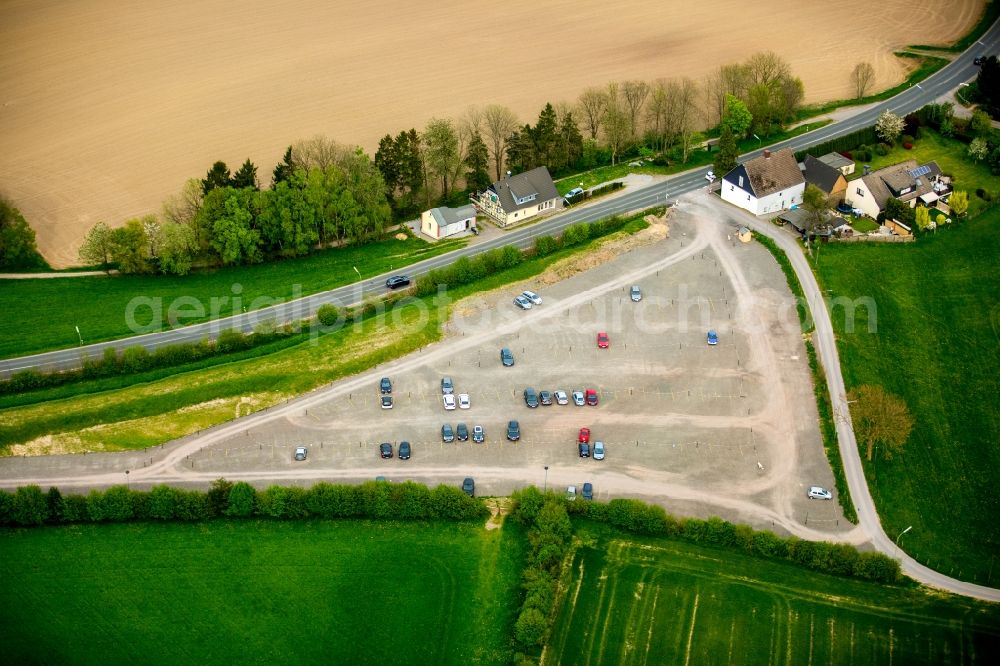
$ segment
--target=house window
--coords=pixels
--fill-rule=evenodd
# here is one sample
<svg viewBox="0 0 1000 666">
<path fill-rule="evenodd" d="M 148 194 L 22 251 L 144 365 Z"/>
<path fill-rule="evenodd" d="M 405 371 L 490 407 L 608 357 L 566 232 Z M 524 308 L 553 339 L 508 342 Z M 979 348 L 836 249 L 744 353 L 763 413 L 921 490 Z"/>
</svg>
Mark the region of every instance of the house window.
<svg viewBox="0 0 1000 666">
<path fill-rule="evenodd" d="M 744 180 L 742 175 L 739 176 L 739 181 L 738 183 L 741 188 L 743 187 L 743 182 Z"/>
<path fill-rule="evenodd" d="M 862 189 L 860 187 L 856 189 L 856 194 L 861 197 L 864 197 L 864 193 Z"/>
</svg>

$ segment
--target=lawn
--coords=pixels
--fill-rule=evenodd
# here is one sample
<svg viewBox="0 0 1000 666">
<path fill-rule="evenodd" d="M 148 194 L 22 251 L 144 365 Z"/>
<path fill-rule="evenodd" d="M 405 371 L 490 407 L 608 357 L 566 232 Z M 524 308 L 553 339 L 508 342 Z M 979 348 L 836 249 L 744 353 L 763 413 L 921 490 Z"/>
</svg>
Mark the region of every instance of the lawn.
<svg viewBox="0 0 1000 666">
<path fill-rule="evenodd" d="M 239 313 L 243 306 L 253 309 L 331 289 L 358 281 L 355 266 L 364 279 L 462 247 L 466 241 L 454 240 L 431 244 L 415 237 L 404 241 L 391 239 L 363 246 L 321 251 L 307 257 L 250 266 L 232 267 L 182 276 L 132 276 L 5 280 L 0 291 L 0 311 L 8 314 L 0 319 L 0 359 L 79 345 L 76 325 L 85 344 L 133 335 L 126 322 L 126 310 L 130 301 L 137 297 L 162 299 L 164 314 L 171 302 L 180 297 L 196 299 L 209 312 L 213 298 L 220 298 L 219 314 L 224 317 Z M 188 318 L 181 323 L 189 324 L 210 319 L 206 317 Z M 240 302 L 234 308 L 234 297 Z"/>
<path fill-rule="evenodd" d="M 245 663 L 412 664 L 507 664 L 511 658 L 509 647 L 524 549 L 524 538 L 511 528 L 489 531 L 473 524 L 303 521 L 214 521 L 197 524 L 88 525 L 3 531 L 0 535 L 0 616 L 4 663 L 115 664 L 240 664 Z"/>
<path fill-rule="evenodd" d="M 891 587 L 808 572 L 793 565 L 666 540 L 629 537 L 594 524 L 585 524 L 578 532 L 584 543 L 573 556 L 572 574 L 546 654 L 546 663 L 577 664 L 889 664 L 989 663 L 1000 657 L 1000 609 L 961 598 L 927 594 L 915 588 Z"/>
<path fill-rule="evenodd" d="M 996 268 L 1000 249 L 1000 209 L 995 208 L 973 220 L 942 229 L 911 244 L 830 244 L 821 250 L 815 271 L 829 298 L 872 299 L 876 306 L 876 331 L 868 331 L 868 311 L 861 306 L 849 322 L 840 307 L 831 312 L 847 390 L 862 384 L 877 384 L 905 399 L 916 422 L 903 454 L 888 462 L 876 460 L 865 465 L 866 476 L 887 534 L 893 537 L 912 525 L 900 544 L 919 561 L 950 575 L 988 585 L 1000 586 L 1000 531 L 997 523 L 1000 507 L 1000 387 L 1000 273 Z"/>
<path fill-rule="evenodd" d="M 439 311 L 431 297 L 399 309 L 399 316 L 373 317 L 271 354 L 185 371 L 147 381 L 125 386 L 110 380 L 87 381 L 22 396 L 5 396 L 0 405 L 13 405 L 0 410 L 0 456 L 15 453 L 72 453 L 81 451 L 138 449 L 157 445 L 232 419 L 237 412 L 257 411 L 336 380 L 415 351 L 441 338 Z M 488 290 L 538 274 L 554 262 L 597 246 L 606 239 L 595 240 L 536 259 L 447 292 L 453 302 L 478 291 Z M 607 239 L 635 232 L 649 225 L 637 218 Z M 38 447 L 10 449 L 14 445 L 52 435 Z M 97 393 L 99 387 L 111 388 Z"/>
<path fill-rule="evenodd" d="M 965 190 L 969 196 L 969 216 L 976 216 L 990 205 L 975 195 L 976 188 L 982 188 L 994 192 L 1000 191 L 1000 177 L 993 174 L 985 162 L 973 163 L 968 156 L 968 146 L 957 139 L 948 138 L 924 127 L 923 134 L 914 144 L 912 150 L 906 150 L 897 144 L 885 157 L 873 152 L 870 164 L 873 170 L 892 165 L 910 159 L 916 160 L 919 165 L 935 159 L 944 173 L 954 178 L 954 190 Z M 856 162 L 855 172 L 850 177 L 851 181 L 864 175 L 862 162 Z"/>
</svg>

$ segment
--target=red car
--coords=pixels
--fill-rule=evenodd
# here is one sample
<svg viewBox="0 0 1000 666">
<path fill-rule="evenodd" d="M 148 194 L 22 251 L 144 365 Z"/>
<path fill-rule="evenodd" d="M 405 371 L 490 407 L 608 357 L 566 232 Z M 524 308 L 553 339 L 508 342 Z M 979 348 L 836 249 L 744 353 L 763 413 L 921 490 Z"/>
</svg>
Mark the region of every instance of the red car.
<svg viewBox="0 0 1000 666">
<path fill-rule="evenodd" d="M 587 405 L 594 406 L 598 405 L 598 395 L 595 389 L 586 389 L 585 394 L 585 400 Z"/>
<path fill-rule="evenodd" d="M 578 439 L 578 443 L 589 443 L 590 439 L 590 429 L 585 427 L 580 428 Z"/>
<path fill-rule="evenodd" d="M 600 348 L 608 348 L 610 343 L 609 338 L 606 332 L 598 332 L 597 335 L 597 346 Z"/>
</svg>

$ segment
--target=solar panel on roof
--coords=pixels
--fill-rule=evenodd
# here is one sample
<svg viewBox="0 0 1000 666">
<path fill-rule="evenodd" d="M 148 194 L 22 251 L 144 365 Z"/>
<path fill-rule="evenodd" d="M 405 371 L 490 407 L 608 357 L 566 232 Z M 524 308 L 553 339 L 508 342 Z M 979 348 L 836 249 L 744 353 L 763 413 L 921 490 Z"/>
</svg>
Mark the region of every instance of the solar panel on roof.
<svg viewBox="0 0 1000 666">
<path fill-rule="evenodd" d="M 916 178 L 923 175 L 929 173 L 931 169 L 928 165 L 924 165 L 912 170 L 908 172 L 912 177 Z"/>
</svg>

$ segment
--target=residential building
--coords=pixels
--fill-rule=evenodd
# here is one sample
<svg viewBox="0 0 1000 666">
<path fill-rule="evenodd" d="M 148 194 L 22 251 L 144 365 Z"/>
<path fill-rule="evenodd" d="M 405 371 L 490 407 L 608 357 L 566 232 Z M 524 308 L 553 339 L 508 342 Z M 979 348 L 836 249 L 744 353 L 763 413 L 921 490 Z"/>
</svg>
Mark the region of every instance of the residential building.
<svg viewBox="0 0 1000 666">
<path fill-rule="evenodd" d="M 844 201 L 847 187 L 847 180 L 841 171 L 829 165 L 810 155 L 806 155 L 804 161 L 800 165 L 806 184 L 811 184 L 817 187 L 826 194 L 832 205 L 836 206 Z"/>
<path fill-rule="evenodd" d="M 845 177 L 855 173 L 855 162 L 836 152 L 831 152 L 817 158 L 819 161 L 840 171 Z"/>
<path fill-rule="evenodd" d="M 423 212 L 421 218 L 421 232 L 432 238 L 439 239 L 470 230 L 474 230 L 476 226 L 476 210 L 471 204 L 459 208 L 439 207 Z"/>
<path fill-rule="evenodd" d="M 801 203 L 805 184 L 805 180 L 792 151 L 786 148 L 775 152 L 764 150 L 763 155 L 739 165 L 723 177 L 721 185 L 721 195 L 723 200 L 745 209 L 756 215 L 775 213 Z"/>
<path fill-rule="evenodd" d="M 889 198 L 895 198 L 914 207 L 918 201 L 929 206 L 951 192 L 950 179 L 942 176 L 941 168 L 933 160 L 921 166 L 913 159 L 864 174 L 861 178 L 849 181 L 845 201 L 853 207 L 862 210 L 868 217 L 875 218 L 883 211 Z"/>
<path fill-rule="evenodd" d="M 542 166 L 523 173 L 512 175 L 494 183 L 472 199 L 478 211 L 492 218 L 499 226 L 504 227 L 519 223 L 538 215 L 550 213 L 561 209 L 563 202 L 546 167 Z"/>
</svg>

